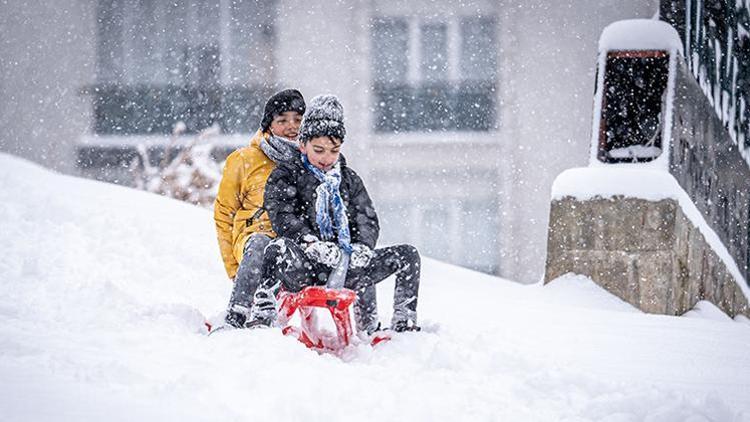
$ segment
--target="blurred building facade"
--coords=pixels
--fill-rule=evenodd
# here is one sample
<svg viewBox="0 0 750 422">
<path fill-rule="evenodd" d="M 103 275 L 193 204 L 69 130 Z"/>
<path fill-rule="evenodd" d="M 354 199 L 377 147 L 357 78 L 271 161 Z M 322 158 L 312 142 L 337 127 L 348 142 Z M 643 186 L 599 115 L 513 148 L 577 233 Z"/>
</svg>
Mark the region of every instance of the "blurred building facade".
<svg viewBox="0 0 750 422">
<path fill-rule="evenodd" d="M 128 164 L 137 143 L 164 144 L 177 120 L 185 123 L 188 134 L 218 123 L 226 151 L 247 141 L 258 122 L 265 98 L 277 88 L 298 87 L 307 98 L 323 93 L 336 93 L 344 104 L 348 134 L 344 153 L 366 182 L 382 220 L 382 243 L 412 242 L 428 256 L 523 282 L 539 281 L 543 271 L 550 185 L 559 171 L 587 163 L 598 36 L 606 25 L 620 19 L 653 17 L 658 9 L 658 1 L 578 0 L 416 1 L 265 1 L 209 0 L 194 3 L 151 0 L 63 0 L 53 3 L 1 2 L 0 12 L 0 150 L 28 158 L 59 171 L 128 184 Z"/>
</svg>

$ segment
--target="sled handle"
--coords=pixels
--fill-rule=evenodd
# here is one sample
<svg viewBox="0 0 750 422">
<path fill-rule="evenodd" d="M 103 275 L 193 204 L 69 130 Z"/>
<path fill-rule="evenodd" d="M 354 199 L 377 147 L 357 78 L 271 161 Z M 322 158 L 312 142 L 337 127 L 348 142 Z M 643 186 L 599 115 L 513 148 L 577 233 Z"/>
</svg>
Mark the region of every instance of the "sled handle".
<svg viewBox="0 0 750 422">
<path fill-rule="evenodd" d="M 329 276 L 327 281 L 326 288 L 330 289 L 334 289 L 338 290 L 344 287 L 345 282 L 350 259 L 350 254 L 342 250 L 342 255 L 339 263 L 336 268 L 332 270 Z"/>
</svg>

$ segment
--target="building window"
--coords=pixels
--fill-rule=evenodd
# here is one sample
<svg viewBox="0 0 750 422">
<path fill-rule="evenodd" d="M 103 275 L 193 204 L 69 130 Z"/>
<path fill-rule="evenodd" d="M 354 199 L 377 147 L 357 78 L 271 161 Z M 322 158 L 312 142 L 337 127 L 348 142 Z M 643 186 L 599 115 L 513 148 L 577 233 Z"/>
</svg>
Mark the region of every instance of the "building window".
<svg viewBox="0 0 750 422">
<path fill-rule="evenodd" d="M 450 19 L 445 21 L 421 21 L 415 18 L 399 17 L 381 17 L 374 19 L 372 27 L 372 49 L 374 97 L 374 129 L 378 132 L 435 131 L 453 130 L 462 131 L 487 131 L 497 128 L 496 86 L 497 74 L 496 21 L 494 17 L 477 16 Z"/>
<path fill-rule="evenodd" d="M 213 0 L 198 2 L 167 2 L 155 0 L 99 0 L 97 14 L 97 83 L 91 90 L 94 112 L 94 131 L 98 134 L 168 134 L 179 120 L 186 124 L 188 132 L 195 132 L 217 123 L 225 133 L 254 131 L 260 118 L 263 102 L 269 93 L 267 87 L 272 84 L 271 63 L 274 34 L 275 1 L 241 0 Z"/>
<path fill-rule="evenodd" d="M 491 198 L 457 199 L 447 200 L 443 198 L 439 201 L 426 201 L 410 204 L 402 202 L 383 202 L 379 208 L 381 220 L 385 222 L 382 235 L 385 243 L 403 242 L 405 237 L 420 250 L 422 255 L 492 274 L 499 274 L 498 256 L 499 242 L 497 235 L 500 230 L 498 207 L 497 201 Z"/>
</svg>

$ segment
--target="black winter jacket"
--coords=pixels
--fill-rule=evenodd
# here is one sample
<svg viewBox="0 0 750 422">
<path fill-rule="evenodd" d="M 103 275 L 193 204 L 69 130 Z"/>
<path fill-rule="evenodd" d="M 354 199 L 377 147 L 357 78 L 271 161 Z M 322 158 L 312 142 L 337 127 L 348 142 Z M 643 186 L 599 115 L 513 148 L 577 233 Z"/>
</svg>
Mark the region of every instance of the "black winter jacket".
<svg viewBox="0 0 750 422">
<path fill-rule="evenodd" d="M 304 235 L 311 234 L 320 239 L 320 232 L 316 220 L 316 210 L 315 205 L 317 197 L 316 188 L 322 183 L 305 167 L 299 158 L 289 163 L 279 164 L 271 173 L 265 186 L 264 207 L 269 215 L 273 229 L 278 235 L 292 239 L 299 243 Z M 340 187 L 341 196 L 346 207 L 352 243 L 361 243 L 374 250 L 379 234 L 379 221 L 371 200 L 362 180 L 353 170 L 346 166 L 343 156 L 340 157 L 342 179 Z"/>
</svg>

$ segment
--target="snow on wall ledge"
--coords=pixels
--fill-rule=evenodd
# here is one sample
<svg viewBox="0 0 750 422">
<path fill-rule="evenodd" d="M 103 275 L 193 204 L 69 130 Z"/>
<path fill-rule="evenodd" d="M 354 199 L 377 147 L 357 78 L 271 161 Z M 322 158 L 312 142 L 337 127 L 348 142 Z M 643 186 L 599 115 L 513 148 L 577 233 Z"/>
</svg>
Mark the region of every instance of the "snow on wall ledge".
<svg viewBox="0 0 750 422">
<path fill-rule="evenodd" d="M 630 20 L 623 20 L 615 22 L 607 26 L 603 31 L 599 41 L 599 51 L 626 50 L 655 50 L 678 51 L 682 54 L 682 45 L 677 31 L 670 25 L 662 21 L 649 19 L 634 19 Z"/>
<path fill-rule="evenodd" d="M 583 202 L 600 199 L 635 198 L 656 202 L 666 199 L 674 200 L 679 206 L 684 214 L 700 232 L 710 247 L 714 251 L 731 275 L 746 299 L 750 299 L 750 289 L 738 266 L 717 234 L 708 224 L 687 194 L 680 186 L 672 175 L 668 172 L 639 167 L 638 165 L 614 165 L 607 166 L 569 169 L 560 174 L 553 183 L 552 190 L 553 205 L 565 198 L 571 198 Z M 550 228 L 554 222 L 550 221 Z"/>
</svg>

